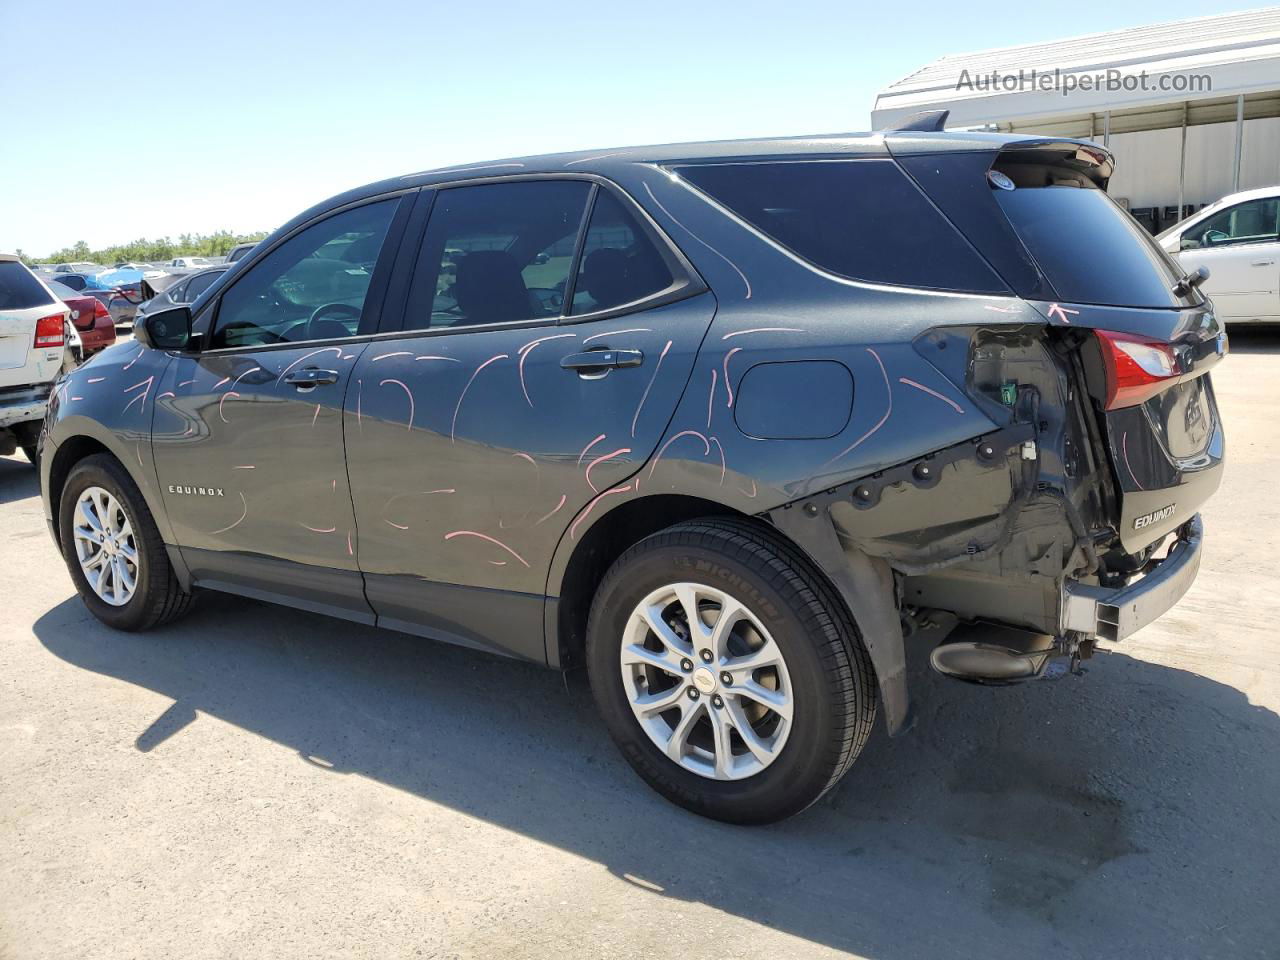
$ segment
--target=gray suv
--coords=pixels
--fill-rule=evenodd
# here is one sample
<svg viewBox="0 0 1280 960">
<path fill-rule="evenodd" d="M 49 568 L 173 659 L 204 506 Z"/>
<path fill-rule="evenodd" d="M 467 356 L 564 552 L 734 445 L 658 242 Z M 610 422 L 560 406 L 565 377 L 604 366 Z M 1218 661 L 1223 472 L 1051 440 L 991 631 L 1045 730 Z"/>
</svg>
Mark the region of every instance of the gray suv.
<svg viewBox="0 0 1280 960">
<path fill-rule="evenodd" d="M 606 726 L 637 773 L 668 798 L 706 816 L 742 823 L 770 822 L 806 808 L 843 776 L 864 746 L 879 708 L 892 735 L 910 727 L 913 703 L 903 663 L 908 643 L 937 643 L 930 622 L 990 623 L 980 642 L 953 634 L 929 650 L 934 668 L 960 680 L 996 684 L 1030 679 L 1090 656 L 1097 638 L 1118 642 L 1172 606 L 1193 580 L 1201 555 L 1200 507 L 1222 478 L 1223 436 L 1208 372 L 1225 355 L 1226 337 L 1198 288 L 1105 193 L 1114 160 L 1094 143 L 1013 135 L 947 133 L 928 123 L 878 134 L 672 145 L 507 160 L 412 174 L 351 191 L 310 209 L 271 235 L 190 305 L 149 313 L 134 342 L 110 348 L 60 382 L 45 425 L 41 473 L 47 520 L 85 604 L 101 621 L 125 631 L 154 627 L 182 613 L 201 590 L 237 594 L 565 668 L 585 667 Z"/>
</svg>

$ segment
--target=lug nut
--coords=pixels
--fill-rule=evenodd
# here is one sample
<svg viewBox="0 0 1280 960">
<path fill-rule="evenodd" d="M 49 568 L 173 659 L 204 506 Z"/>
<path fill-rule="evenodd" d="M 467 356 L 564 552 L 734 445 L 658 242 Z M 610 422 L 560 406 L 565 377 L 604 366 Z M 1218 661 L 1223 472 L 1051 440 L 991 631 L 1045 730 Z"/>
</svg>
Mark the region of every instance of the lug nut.
<svg viewBox="0 0 1280 960">
<path fill-rule="evenodd" d="M 702 660 L 707 663 L 711 662 L 713 658 L 712 651 L 703 649 L 700 655 Z"/>
<path fill-rule="evenodd" d="M 688 698 L 692 701 L 696 701 L 699 697 L 699 692 L 695 687 L 690 687 L 687 692 Z"/>
<path fill-rule="evenodd" d="M 680 665 L 682 670 L 687 673 L 692 671 L 694 666 L 691 660 L 686 658 L 682 660 Z"/>
<path fill-rule="evenodd" d="M 721 708 L 723 705 L 723 701 L 719 694 L 712 696 L 712 703 L 715 708 Z"/>
<path fill-rule="evenodd" d="M 727 671 L 721 673 L 720 678 L 721 683 L 726 686 L 732 685 L 733 679 L 731 674 Z"/>
</svg>

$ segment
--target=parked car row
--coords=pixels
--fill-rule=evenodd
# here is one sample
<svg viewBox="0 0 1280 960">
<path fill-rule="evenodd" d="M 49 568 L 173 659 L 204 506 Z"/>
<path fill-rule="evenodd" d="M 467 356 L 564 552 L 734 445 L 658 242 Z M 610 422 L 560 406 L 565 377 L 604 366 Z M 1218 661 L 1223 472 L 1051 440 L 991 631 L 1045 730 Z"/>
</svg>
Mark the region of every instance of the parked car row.
<svg viewBox="0 0 1280 960">
<path fill-rule="evenodd" d="M 92 297 L 82 297 L 65 287 L 58 291 L 31 271 L 15 255 L 0 253 L 0 455 L 8 455 L 21 448 L 34 465 L 38 460 L 37 442 L 55 378 L 83 360 L 82 343 L 86 337 L 100 349 L 115 341 L 115 326 L 100 319 L 101 302 Z"/>
</svg>

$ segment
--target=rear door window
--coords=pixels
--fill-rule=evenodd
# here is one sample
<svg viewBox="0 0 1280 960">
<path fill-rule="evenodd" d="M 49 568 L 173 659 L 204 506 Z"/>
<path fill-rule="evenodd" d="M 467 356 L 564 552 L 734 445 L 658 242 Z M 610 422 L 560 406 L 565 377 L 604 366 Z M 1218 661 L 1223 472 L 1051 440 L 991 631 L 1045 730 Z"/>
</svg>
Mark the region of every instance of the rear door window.
<svg viewBox="0 0 1280 960">
<path fill-rule="evenodd" d="M 682 165 L 674 168 L 679 175 L 793 253 L 828 272 L 853 280 L 975 293 L 1009 294 L 1008 287 L 892 160 L 807 160 Z"/>
<path fill-rule="evenodd" d="M 43 286 L 20 261 L 0 260 L 0 310 L 20 310 L 50 304 L 54 302 Z"/>
<path fill-rule="evenodd" d="M 592 211 L 582 251 L 582 258 L 575 284 L 571 314 L 576 315 L 613 308 L 645 299 L 660 293 L 675 284 L 675 277 L 654 242 L 638 222 L 634 214 L 611 191 L 602 189 L 598 193 Z"/>
<path fill-rule="evenodd" d="M 550 180 L 498 183 L 442 189 L 435 198 L 414 273 L 404 329 L 440 328 L 560 318 L 577 240 L 591 188 L 587 181 Z"/>
</svg>

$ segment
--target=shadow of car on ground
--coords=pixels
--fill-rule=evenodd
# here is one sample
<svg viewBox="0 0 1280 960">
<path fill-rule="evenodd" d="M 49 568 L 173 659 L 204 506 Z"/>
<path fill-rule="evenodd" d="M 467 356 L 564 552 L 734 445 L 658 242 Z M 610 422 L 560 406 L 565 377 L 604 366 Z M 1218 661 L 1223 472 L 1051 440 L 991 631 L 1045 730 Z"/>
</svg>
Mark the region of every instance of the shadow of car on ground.
<svg viewBox="0 0 1280 960">
<path fill-rule="evenodd" d="M 104 628 L 72 597 L 39 618 L 34 632 L 47 649 L 66 662 L 164 694 L 175 703 L 145 729 L 125 732 L 142 752 L 160 749 L 201 711 L 298 751 L 299 761 L 363 775 L 596 861 L 649 895 L 696 901 L 821 944 L 887 960 L 925 956 L 1273 956 L 1280 931 L 1274 900 L 1280 877 L 1280 718 L 1234 689 L 1195 674 L 1107 652 L 1088 662 L 1089 675 L 1001 689 L 977 688 L 946 680 L 929 671 L 924 649 L 913 649 L 911 689 L 920 709 L 915 731 L 890 742 L 881 726 L 848 777 L 812 810 L 767 829 L 730 827 L 689 815 L 650 792 L 617 755 L 596 717 L 584 679 L 457 648 L 250 601 L 199 604 L 190 617 L 148 635 L 120 634 Z"/>
</svg>

